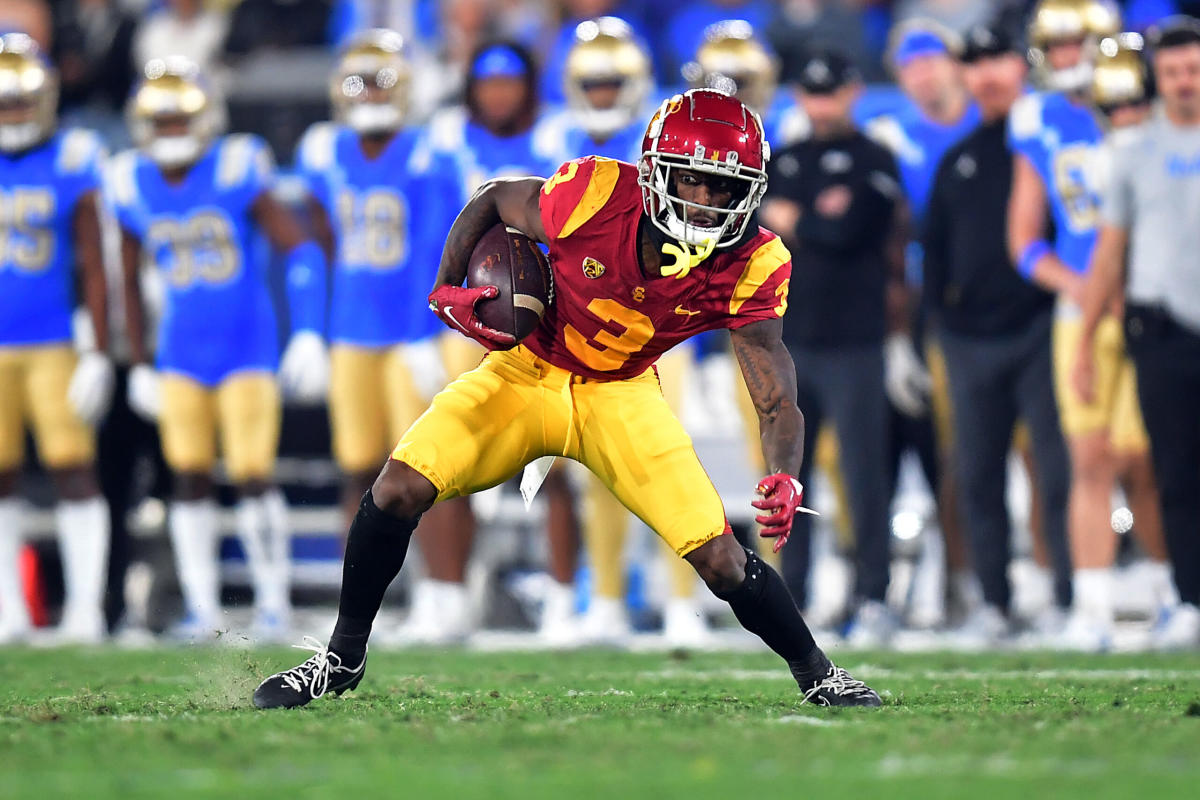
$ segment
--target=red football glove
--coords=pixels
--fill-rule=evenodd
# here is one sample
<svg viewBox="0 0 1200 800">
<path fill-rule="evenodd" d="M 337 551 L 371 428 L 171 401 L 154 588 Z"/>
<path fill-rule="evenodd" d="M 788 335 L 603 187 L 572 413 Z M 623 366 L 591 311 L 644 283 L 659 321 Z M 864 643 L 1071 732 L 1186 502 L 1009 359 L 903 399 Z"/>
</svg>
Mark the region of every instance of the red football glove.
<svg viewBox="0 0 1200 800">
<path fill-rule="evenodd" d="M 786 543 L 791 531 L 795 514 L 799 512 L 817 515 L 815 511 L 802 507 L 803 486 L 795 477 L 784 473 L 776 473 L 761 479 L 755 490 L 763 498 L 752 502 L 753 507 L 770 513 L 756 516 L 755 521 L 764 527 L 759 534 L 762 538 L 775 538 L 773 552 L 778 553 Z"/>
<path fill-rule="evenodd" d="M 498 287 L 492 286 L 469 288 L 443 285 L 436 288 L 428 297 L 430 309 L 447 325 L 479 343 L 489 350 L 510 349 L 516 342 L 516 338 L 511 334 L 494 329 L 483 324 L 475 315 L 475 305 L 482 299 L 495 298 L 498 294 Z"/>
</svg>

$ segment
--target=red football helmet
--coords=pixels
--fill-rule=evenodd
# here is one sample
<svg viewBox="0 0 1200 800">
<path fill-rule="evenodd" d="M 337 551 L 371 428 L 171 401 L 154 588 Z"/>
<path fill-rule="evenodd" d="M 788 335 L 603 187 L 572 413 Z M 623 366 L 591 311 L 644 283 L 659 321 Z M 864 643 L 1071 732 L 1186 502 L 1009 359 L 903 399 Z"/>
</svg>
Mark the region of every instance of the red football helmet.
<svg viewBox="0 0 1200 800">
<path fill-rule="evenodd" d="M 650 122 L 644 138 L 639 166 L 639 178 L 645 211 L 655 226 L 674 239 L 700 248 L 714 241 L 717 248 L 731 246 L 741 239 L 761 201 L 767 182 L 765 168 L 771 154 L 759 116 L 735 97 L 710 89 L 693 89 L 664 101 Z M 728 207 L 718 208 L 685 201 L 677 197 L 673 173 L 675 169 L 693 170 L 735 179 L 746 184 L 736 189 Z M 720 221 L 710 228 L 688 222 L 688 209 L 707 211 Z"/>
</svg>

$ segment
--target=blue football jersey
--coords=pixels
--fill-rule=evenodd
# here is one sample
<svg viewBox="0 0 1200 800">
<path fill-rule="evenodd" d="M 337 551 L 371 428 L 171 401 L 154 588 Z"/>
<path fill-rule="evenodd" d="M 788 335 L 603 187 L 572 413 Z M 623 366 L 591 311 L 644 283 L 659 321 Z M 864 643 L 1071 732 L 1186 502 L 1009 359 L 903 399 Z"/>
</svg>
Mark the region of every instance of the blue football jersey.
<svg viewBox="0 0 1200 800">
<path fill-rule="evenodd" d="M 98 135 L 90 130 L 74 129 L 59 131 L 42 145 L 20 154 L 0 153 L 0 345 L 31 345 L 68 341 L 72 338 L 71 318 L 75 303 L 75 252 L 73 232 L 73 214 L 80 198 L 100 187 L 105 149 Z"/>
<path fill-rule="evenodd" d="M 569 109 L 561 109 L 552 112 L 541 118 L 535 127 L 534 139 L 545 144 L 553 153 L 552 158 L 560 164 L 583 156 L 592 155 L 636 164 L 640 157 L 646 127 L 645 122 L 653 113 L 653 108 L 644 115 L 639 115 L 628 125 L 603 141 L 599 141 L 580 126 L 573 111 Z"/>
<path fill-rule="evenodd" d="M 464 108 L 456 107 L 435 114 L 428 124 L 422 141 L 434 157 L 445 156 L 453 160 L 463 183 L 458 208 L 462 206 L 482 183 L 496 177 L 533 175 L 547 177 L 554 173 L 562 163 L 556 157 L 556 149 L 561 146 L 539 126 L 535 125 L 528 130 L 509 137 L 498 136 L 470 120 Z"/>
<path fill-rule="evenodd" d="M 936 170 L 945 152 L 980 124 L 981 117 L 977 106 L 971 102 L 961 120 L 948 125 L 928 119 L 915 105 L 908 103 L 898 112 L 873 118 L 866 126 L 867 134 L 891 150 L 897 159 L 902 184 L 912 217 L 918 229 L 923 222 Z"/>
<path fill-rule="evenodd" d="M 1014 106 L 1009 118 L 1009 143 L 1014 152 L 1024 155 L 1038 172 L 1044 184 L 1055 226 L 1054 252 L 1062 262 L 1078 273 L 1086 272 L 1096 236 L 1102 192 L 1103 131 L 1092 110 L 1085 105 L 1073 102 L 1061 93 L 1033 93 L 1022 97 Z"/>
<path fill-rule="evenodd" d="M 336 240 L 331 289 L 330 341 L 374 347 L 427 338 L 443 330 L 436 316 L 428 311 L 427 295 L 435 279 L 445 235 L 465 200 L 456 162 L 444 154 L 435 154 L 421 144 L 417 130 L 400 131 L 373 162 L 364 156 L 357 133 L 335 123 L 319 123 L 308 130 L 298 147 L 298 169 L 313 195 L 329 216 Z"/>
<path fill-rule="evenodd" d="M 183 374 L 212 387 L 232 373 L 243 370 L 275 370 L 278 362 L 278 328 L 268 286 L 269 246 L 252 218 L 253 203 L 274 181 L 274 162 L 267 144 L 256 136 L 238 134 L 219 138 L 178 184 L 167 183 L 159 167 L 138 151 L 125 151 L 113 159 L 105 179 L 106 195 L 121 226 L 140 240 L 144 259 L 161 274 L 165 295 L 156 351 L 156 364 L 162 370 Z"/>
</svg>

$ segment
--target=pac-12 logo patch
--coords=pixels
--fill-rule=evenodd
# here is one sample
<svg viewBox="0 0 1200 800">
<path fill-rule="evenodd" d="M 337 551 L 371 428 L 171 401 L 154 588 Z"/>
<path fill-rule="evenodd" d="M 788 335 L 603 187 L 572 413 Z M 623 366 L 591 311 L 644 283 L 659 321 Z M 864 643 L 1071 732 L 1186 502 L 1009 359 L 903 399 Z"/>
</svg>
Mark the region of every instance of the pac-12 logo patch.
<svg viewBox="0 0 1200 800">
<path fill-rule="evenodd" d="M 585 276 L 591 279 L 595 279 L 600 277 L 606 272 L 606 266 L 594 258 L 589 256 L 583 259 L 582 269 Z"/>
</svg>

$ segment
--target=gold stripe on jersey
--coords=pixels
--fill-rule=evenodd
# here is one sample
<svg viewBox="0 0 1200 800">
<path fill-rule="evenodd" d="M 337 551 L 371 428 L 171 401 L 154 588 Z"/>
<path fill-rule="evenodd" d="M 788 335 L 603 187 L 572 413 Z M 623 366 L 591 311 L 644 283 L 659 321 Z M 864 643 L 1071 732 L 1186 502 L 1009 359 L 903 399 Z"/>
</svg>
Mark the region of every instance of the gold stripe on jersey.
<svg viewBox="0 0 1200 800">
<path fill-rule="evenodd" d="M 558 234 L 556 238 L 566 238 L 595 215 L 610 200 L 621 170 L 617 161 L 601 157 L 594 157 L 594 166 L 587 185 L 579 201 Z"/>
<path fill-rule="evenodd" d="M 766 283 L 777 270 L 789 262 L 791 258 L 789 251 L 779 238 L 774 238 L 762 245 L 750 255 L 744 270 L 735 287 L 729 306 L 729 314 L 736 315 L 744 304 Z"/>
</svg>

